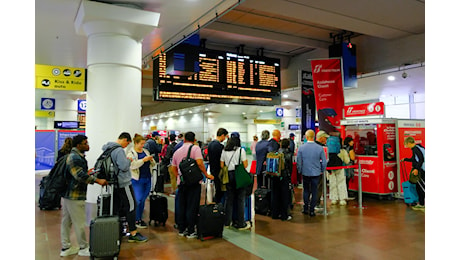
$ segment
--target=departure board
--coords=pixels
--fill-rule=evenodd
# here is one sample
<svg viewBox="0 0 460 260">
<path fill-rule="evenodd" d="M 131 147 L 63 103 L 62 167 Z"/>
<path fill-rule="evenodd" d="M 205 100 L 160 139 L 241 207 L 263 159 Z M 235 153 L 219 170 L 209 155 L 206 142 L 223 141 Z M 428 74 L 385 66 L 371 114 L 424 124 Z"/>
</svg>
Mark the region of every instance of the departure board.
<svg viewBox="0 0 460 260">
<path fill-rule="evenodd" d="M 154 62 L 153 71 L 154 99 L 162 101 L 183 101 L 213 103 L 226 103 L 256 105 L 280 105 L 281 99 L 280 94 L 281 90 L 280 75 L 280 59 L 247 55 L 243 55 L 207 49 L 200 51 L 199 58 L 199 72 L 189 76 L 168 75 L 166 72 L 166 54 L 161 54 Z"/>
</svg>

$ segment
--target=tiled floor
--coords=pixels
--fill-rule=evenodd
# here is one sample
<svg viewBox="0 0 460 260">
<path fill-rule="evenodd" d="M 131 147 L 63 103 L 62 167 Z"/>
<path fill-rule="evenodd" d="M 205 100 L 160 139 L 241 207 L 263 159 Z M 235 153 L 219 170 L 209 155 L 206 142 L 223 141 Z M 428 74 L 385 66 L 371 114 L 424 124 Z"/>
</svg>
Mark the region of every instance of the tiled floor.
<svg viewBox="0 0 460 260">
<path fill-rule="evenodd" d="M 365 209 L 356 209 L 357 201 L 350 201 L 347 206 L 328 206 L 329 213 L 327 217 L 319 215 L 313 218 L 301 214 L 301 204 L 296 204 L 293 211 L 293 220 L 285 222 L 274 220 L 267 216 L 255 215 L 255 226 L 249 231 L 224 230 L 224 239 L 215 239 L 202 242 L 196 239 L 190 239 L 179 237 L 173 227 L 174 221 L 174 213 L 170 211 L 166 227 L 150 227 L 140 232 L 150 240 L 145 243 L 127 243 L 127 238 L 124 238 L 119 259 L 214 259 L 337 259 L 425 259 L 425 213 L 421 211 L 415 211 L 409 208 L 400 200 L 380 200 L 370 197 L 363 197 Z M 59 257 L 60 247 L 60 211 L 42 211 L 36 206 L 35 213 L 35 259 L 43 260 L 48 259 L 85 259 L 77 255 L 63 258 Z M 38 199 L 38 184 L 42 177 L 36 174 L 36 199 Z M 302 201 L 301 189 L 296 189 L 296 201 Z M 168 198 L 169 208 L 173 209 L 173 198 Z M 145 215 L 148 216 L 149 205 L 147 201 Z"/>
</svg>

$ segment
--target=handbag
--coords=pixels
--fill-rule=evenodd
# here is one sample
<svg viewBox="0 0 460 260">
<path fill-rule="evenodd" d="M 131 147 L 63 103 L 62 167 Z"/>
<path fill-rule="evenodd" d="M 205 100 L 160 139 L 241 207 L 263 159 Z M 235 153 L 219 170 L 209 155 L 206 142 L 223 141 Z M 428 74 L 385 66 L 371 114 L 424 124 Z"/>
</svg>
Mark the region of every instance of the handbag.
<svg viewBox="0 0 460 260">
<path fill-rule="evenodd" d="M 226 191 L 226 183 L 227 185 L 230 181 L 229 180 L 228 170 L 228 166 L 226 164 L 225 166 L 225 161 L 224 163 L 224 165 L 220 170 L 219 174 L 219 178 L 221 181 L 221 189 L 222 191 Z M 229 161 L 230 163 L 234 155 L 234 152 Z"/>
<path fill-rule="evenodd" d="M 418 175 L 414 175 L 413 172 L 414 169 L 412 169 L 410 173 L 409 180 L 409 182 L 413 184 L 417 184 L 420 180 L 420 172 Z"/>
<path fill-rule="evenodd" d="M 240 151 L 239 164 L 235 166 L 235 175 L 236 187 L 237 189 L 246 187 L 251 184 L 253 183 L 253 177 L 246 169 L 241 161 L 241 149 Z"/>
</svg>

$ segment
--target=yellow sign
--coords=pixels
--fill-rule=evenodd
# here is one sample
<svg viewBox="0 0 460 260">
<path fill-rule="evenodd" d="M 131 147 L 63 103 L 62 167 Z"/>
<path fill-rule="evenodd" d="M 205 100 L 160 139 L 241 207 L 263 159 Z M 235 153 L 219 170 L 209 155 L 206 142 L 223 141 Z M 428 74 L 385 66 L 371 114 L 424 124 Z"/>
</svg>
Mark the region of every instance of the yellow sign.
<svg viewBox="0 0 460 260">
<path fill-rule="evenodd" d="M 281 123 L 281 119 L 254 119 L 254 124 L 279 124 Z"/>
<path fill-rule="evenodd" d="M 150 129 L 152 131 L 157 130 L 157 126 L 151 126 Z"/>
<path fill-rule="evenodd" d="M 36 88 L 42 89 L 57 90 L 84 91 L 86 91 L 86 68 L 74 68 L 62 66 L 47 65 L 35 64 L 36 82 Z"/>
<path fill-rule="evenodd" d="M 48 117 L 52 118 L 55 117 L 55 111 L 38 110 L 36 110 L 35 113 L 35 117 Z"/>
</svg>

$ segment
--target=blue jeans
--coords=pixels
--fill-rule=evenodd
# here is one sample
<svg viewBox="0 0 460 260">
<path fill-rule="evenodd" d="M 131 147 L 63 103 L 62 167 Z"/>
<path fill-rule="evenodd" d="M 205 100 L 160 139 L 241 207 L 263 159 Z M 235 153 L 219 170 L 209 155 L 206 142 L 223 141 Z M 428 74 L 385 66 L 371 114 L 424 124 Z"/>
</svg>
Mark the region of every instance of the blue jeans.
<svg viewBox="0 0 460 260">
<path fill-rule="evenodd" d="M 145 202 L 148 197 L 151 190 L 151 178 L 139 178 L 139 180 L 137 180 L 131 179 L 137 205 L 136 212 L 136 221 L 137 221 L 141 220 L 145 205 Z"/>
<path fill-rule="evenodd" d="M 303 187 L 304 191 L 303 192 L 304 208 L 304 212 L 313 212 L 317 202 L 318 186 L 319 181 L 322 177 L 321 175 L 319 176 L 303 176 Z M 311 194 L 311 198 L 310 200 L 310 196 Z"/>
</svg>

